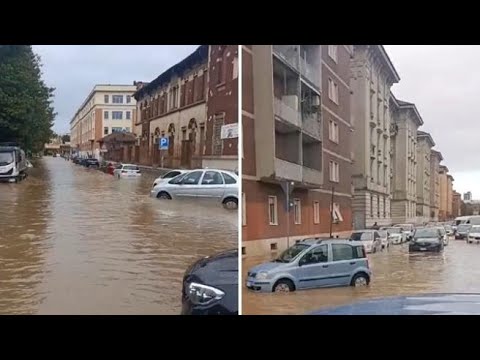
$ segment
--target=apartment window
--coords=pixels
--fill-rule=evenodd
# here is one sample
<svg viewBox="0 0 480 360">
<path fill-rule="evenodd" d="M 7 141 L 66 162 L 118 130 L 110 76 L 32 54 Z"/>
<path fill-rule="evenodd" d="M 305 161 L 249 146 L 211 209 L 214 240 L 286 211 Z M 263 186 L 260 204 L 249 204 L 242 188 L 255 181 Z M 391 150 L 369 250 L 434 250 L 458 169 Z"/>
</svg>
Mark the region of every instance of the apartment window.
<svg viewBox="0 0 480 360">
<path fill-rule="evenodd" d="M 115 132 L 122 132 L 122 127 L 112 127 L 112 133 Z"/>
<path fill-rule="evenodd" d="M 112 103 L 116 104 L 120 104 L 123 103 L 123 95 L 112 95 Z"/>
<path fill-rule="evenodd" d="M 109 112 L 108 111 L 104 111 L 104 119 L 109 119 Z"/>
<path fill-rule="evenodd" d="M 343 222 L 343 217 L 340 210 L 340 206 L 338 203 L 334 203 L 333 205 L 333 209 L 331 208 L 332 215 L 333 221 L 337 222 Z"/>
<path fill-rule="evenodd" d="M 339 182 L 339 165 L 338 163 L 334 161 L 330 161 L 329 165 L 330 181 L 335 182 Z"/>
<path fill-rule="evenodd" d="M 294 199 L 294 223 L 297 224 L 301 224 L 301 203 L 300 199 Z"/>
<path fill-rule="evenodd" d="M 104 103 L 108 104 L 109 102 L 109 95 L 104 95 Z"/>
<path fill-rule="evenodd" d="M 336 62 L 338 61 L 337 54 L 338 46 L 336 45 L 328 45 L 328 54 L 330 58 Z"/>
<path fill-rule="evenodd" d="M 126 118 L 127 120 L 131 119 L 131 112 L 130 111 L 126 111 Z"/>
<path fill-rule="evenodd" d="M 108 127 L 104 127 L 104 135 L 108 135 L 109 131 L 109 128 Z"/>
<path fill-rule="evenodd" d="M 112 119 L 115 120 L 122 120 L 123 118 L 123 112 L 121 111 L 112 111 Z"/>
<path fill-rule="evenodd" d="M 334 142 L 337 143 L 339 143 L 339 129 L 338 124 L 333 121 L 330 121 L 329 126 L 329 139 Z"/>
<path fill-rule="evenodd" d="M 377 196 L 377 217 L 380 218 L 380 198 L 381 197 Z"/>
<path fill-rule="evenodd" d="M 247 225 L 246 210 L 246 194 L 244 193 L 242 193 L 242 225 L 245 226 Z"/>
<path fill-rule="evenodd" d="M 268 201 L 269 209 L 268 207 L 269 215 L 269 224 L 272 225 L 278 225 L 277 203 L 277 197 L 275 196 L 270 196 L 268 197 Z"/>
<path fill-rule="evenodd" d="M 130 95 L 126 95 L 126 102 L 127 104 L 131 103 L 131 96 Z"/>
<path fill-rule="evenodd" d="M 329 99 L 333 101 L 334 103 L 338 104 L 338 86 L 330 77 L 328 80 L 328 93 Z"/>
<path fill-rule="evenodd" d="M 320 222 L 320 205 L 318 201 L 314 201 L 313 204 L 314 222 L 314 224 L 319 224 Z"/>
<path fill-rule="evenodd" d="M 178 87 L 174 86 L 170 91 L 170 109 L 174 109 L 177 108 L 177 97 Z"/>
</svg>

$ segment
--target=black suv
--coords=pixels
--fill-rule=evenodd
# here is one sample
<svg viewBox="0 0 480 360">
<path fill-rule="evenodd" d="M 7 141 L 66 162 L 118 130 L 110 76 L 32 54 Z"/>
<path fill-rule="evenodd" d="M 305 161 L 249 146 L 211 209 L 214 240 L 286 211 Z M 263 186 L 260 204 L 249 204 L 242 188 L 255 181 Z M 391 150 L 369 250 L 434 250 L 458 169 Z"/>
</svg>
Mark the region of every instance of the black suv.
<svg viewBox="0 0 480 360">
<path fill-rule="evenodd" d="M 84 166 L 88 168 L 91 167 L 99 167 L 100 165 L 98 160 L 94 158 L 90 158 L 85 160 Z"/>
<path fill-rule="evenodd" d="M 193 263 L 186 271 L 183 278 L 182 295 L 182 315 L 238 315 L 238 250 L 236 249 L 219 253 L 215 255 L 202 258 Z"/>
</svg>

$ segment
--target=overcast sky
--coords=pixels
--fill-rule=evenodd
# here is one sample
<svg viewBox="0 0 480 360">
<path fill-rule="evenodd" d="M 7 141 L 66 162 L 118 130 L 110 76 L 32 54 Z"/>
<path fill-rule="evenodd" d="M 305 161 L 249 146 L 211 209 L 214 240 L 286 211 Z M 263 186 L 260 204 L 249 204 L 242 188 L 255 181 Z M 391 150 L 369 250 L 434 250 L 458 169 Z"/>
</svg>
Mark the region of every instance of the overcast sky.
<svg viewBox="0 0 480 360">
<path fill-rule="evenodd" d="M 478 159 L 480 155 L 480 143 L 479 139 L 480 121 L 480 107 L 478 103 L 480 96 L 480 72 L 477 67 L 480 62 L 480 46 L 412 45 L 386 45 L 385 48 L 401 78 L 400 82 L 394 86 L 392 90 L 396 97 L 402 100 L 415 103 L 425 123 L 421 129 L 430 133 L 435 141 L 437 150 L 441 151 L 444 158 L 443 164 L 447 166 L 455 180 L 453 188 L 463 194 L 469 190 L 473 192 L 474 199 L 480 199 L 480 168 Z"/>
<path fill-rule="evenodd" d="M 125 45 L 121 46 L 109 45 L 34 45 L 34 51 L 42 57 L 44 79 L 49 86 L 56 88 L 54 104 L 57 115 L 54 130 L 58 133 L 69 133 L 69 122 L 78 108 L 89 94 L 95 84 L 133 84 L 133 81 L 151 81 L 164 71 L 190 54 L 196 49 L 198 45 L 180 45 L 176 46 L 168 45 Z"/>
</svg>

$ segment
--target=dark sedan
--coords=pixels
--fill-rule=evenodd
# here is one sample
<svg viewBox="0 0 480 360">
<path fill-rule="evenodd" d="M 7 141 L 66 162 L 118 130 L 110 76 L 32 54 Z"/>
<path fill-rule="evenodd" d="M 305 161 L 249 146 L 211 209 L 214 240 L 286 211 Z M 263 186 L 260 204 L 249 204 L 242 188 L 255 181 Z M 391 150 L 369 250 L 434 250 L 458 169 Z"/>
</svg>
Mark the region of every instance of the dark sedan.
<svg viewBox="0 0 480 360">
<path fill-rule="evenodd" d="M 88 168 L 91 167 L 97 167 L 97 169 L 100 165 L 99 161 L 97 159 L 93 158 L 89 158 L 88 160 L 87 158 L 83 164 L 83 165 Z"/>
<path fill-rule="evenodd" d="M 182 315 L 238 315 L 238 249 L 226 251 L 212 256 L 202 258 L 193 263 L 186 271 L 183 278 L 182 295 Z"/>
<path fill-rule="evenodd" d="M 469 231 L 470 231 L 471 227 L 471 225 L 469 224 L 461 224 L 457 226 L 457 229 L 455 235 L 455 239 L 459 239 L 462 240 L 467 239 Z"/>
<path fill-rule="evenodd" d="M 438 252 L 442 251 L 444 247 L 444 241 L 443 236 L 439 229 L 435 227 L 428 227 L 426 228 L 422 228 L 416 229 L 410 242 L 409 247 L 409 252 L 425 252 L 429 251 Z"/>
</svg>

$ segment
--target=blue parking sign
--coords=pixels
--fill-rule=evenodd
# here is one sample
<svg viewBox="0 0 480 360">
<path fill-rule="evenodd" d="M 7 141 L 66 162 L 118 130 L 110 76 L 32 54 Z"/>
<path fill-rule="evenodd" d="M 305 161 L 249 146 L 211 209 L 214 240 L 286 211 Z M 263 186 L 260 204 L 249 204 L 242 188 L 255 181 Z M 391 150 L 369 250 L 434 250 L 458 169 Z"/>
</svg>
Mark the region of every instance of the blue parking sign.
<svg viewBox="0 0 480 360">
<path fill-rule="evenodd" d="M 159 147 L 160 150 L 168 150 L 169 146 L 169 138 L 167 137 L 163 137 L 165 138 L 160 138 Z"/>
</svg>

